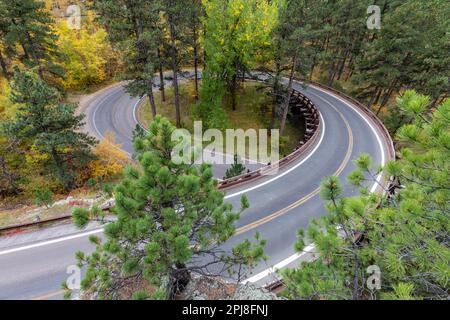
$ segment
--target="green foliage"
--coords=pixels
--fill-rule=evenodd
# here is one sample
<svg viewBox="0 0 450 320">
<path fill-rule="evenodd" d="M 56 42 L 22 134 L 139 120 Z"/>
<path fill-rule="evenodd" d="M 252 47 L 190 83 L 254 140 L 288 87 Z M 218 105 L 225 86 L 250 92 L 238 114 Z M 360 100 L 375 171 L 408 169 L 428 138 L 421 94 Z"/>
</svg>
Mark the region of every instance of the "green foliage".
<svg viewBox="0 0 450 320">
<path fill-rule="evenodd" d="M 124 80 L 131 80 L 126 86 L 127 91 L 133 96 L 142 96 L 147 93 L 151 102 L 153 101 L 153 79 L 158 63 L 158 55 L 157 51 L 158 45 L 161 35 L 158 27 L 160 7 L 160 3 L 156 1 L 139 0 L 130 2 L 121 0 L 120 1 L 100 0 L 92 2 L 92 8 L 97 14 L 97 19 L 99 24 L 108 26 L 107 30 L 109 39 L 120 51 L 124 61 L 124 69 L 121 76 Z M 116 12 L 121 12 L 120 16 Z"/>
<path fill-rule="evenodd" d="M 447 1 L 415 1 L 392 1 L 383 8 L 381 29 L 376 31 L 370 41 L 364 40 L 363 46 L 364 52 L 358 62 L 356 82 L 362 82 L 364 87 L 360 95 L 368 93 L 375 97 L 379 91 L 379 99 L 372 99 L 374 104 L 378 103 L 382 108 L 393 93 L 399 91 L 403 85 L 407 85 L 432 98 L 436 99 L 448 90 L 449 86 L 448 78 L 449 68 L 448 43 L 448 16 L 450 12 L 450 6 Z"/>
<path fill-rule="evenodd" d="M 134 142 L 137 139 L 143 139 L 145 136 L 145 132 L 141 125 L 137 124 L 136 124 L 135 128 L 132 133 L 133 139 Z"/>
<path fill-rule="evenodd" d="M 149 297 L 147 293 L 148 292 L 142 291 L 138 291 L 133 293 L 132 298 L 134 300 L 147 300 Z"/>
<path fill-rule="evenodd" d="M 202 86 L 200 92 L 200 102 L 196 107 L 196 115 L 204 122 L 204 126 L 222 129 L 226 126 L 227 122 L 226 116 L 221 108 L 222 100 L 227 92 L 230 97 L 234 111 L 236 104 L 236 93 L 238 86 L 238 77 L 243 75 L 254 67 L 258 61 L 262 61 L 266 51 L 271 45 L 270 38 L 271 32 L 277 22 L 278 1 L 254 0 L 234 0 L 225 2 L 218 0 L 203 0 L 206 17 L 203 22 L 205 32 L 204 47 L 206 54 L 206 68 L 203 72 L 202 79 Z"/>
<path fill-rule="evenodd" d="M 414 286 L 413 284 L 403 283 L 398 283 L 400 284 L 393 286 L 394 292 L 390 293 L 383 294 L 383 298 L 387 300 L 416 300 L 417 298 L 413 296 Z"/>
<path fill-rule="evenodd" d="M 312 221 L 306 233 L 300 231 L 296 250 L 303 250 L 307 241 L 313 242 L 320 256 L 315 261 L 302 263 L 299 268 L 286 271 L 284 277 L 287 287 L 285 294 L 290 298 L 325 299 L 365 299 L 370 298 L 393 299 L 447 299 L 450 280 L 449 216 L 450 182 L 449 178 L 450 148 L 450 101 L 446 100 L 431 114 L 427 113 L 428 98 L 411 91 L 405 94 L 406 103 L 402 103 L 403 113 L 408 114 L 414 119 L 413 123 L 400 127 L 397 136 L 399 140 L 410 147 L 400 150 L 399 160 L 388 163 L 384 169 L 387 174 L 395 176 L 403 186 L 395 195 L 377 195 L 364 192 L 361 197 L 351 198 L 341 197 L 342 190 L 336 177 L 326 178 L 321 186 L 321 195 L 327 202 L 328 216 Z M 357 169 L 348 179 L 359 187 L 365 189 L 366 182 L 374 183 L 379 172 L 378 168 L 372 169 L 370 156 L 362 154 L 355 162 Z M 381 271 L 381 291 L 371 290 L 366 286 L 367 277 L 366 267 L 377 264 Z"/>
<path fill-rule="evenodd" d="M 344 278 L 342 274 L 336 274 L 332 269 L 327 266 L 327 262 L 320 258 L 313 262 L 301 265 L 302 271 L 300 272 L 290 269 L 286 270 L 283 275 L 284 280 L 289 284 L 285 292 L 283 292 L 283 296 L 290 298 L 303 297 L 309 299 L 331 299 L 335 300 L 340 299 L 345 299 L 348 297 L 349 293 L 343 281 Z M 318 277 L 322 279 L 321 281 L 317 281 Z"/>
<path fill-rule="evenodd" d="M 115 206 L 113 210 L 118 219 L 106 225 L 105 230 L 106 242 L 97 245 L 96 251 L 90 256 L 79 256 L 79 261 L 87 264 L 87 271 L 82 283 L 84 289 L 90 289 L 99 294 L 99 298 L 118 298 L 124 279 L 121 275 L 126 275 L 129 282 L 144 280 L 155 288 L 159 288 L 151 298 L 173 298 L 174 294 L 183 289 L 190 278 L 191 273 L 203 273 L 218 264 L 225 273 L 236 274 L 235 265 L 242 265 L 237 274 L 238 279 L 243 276 L 242 270 L 255 265 L 263 256 L 264 241 L 257 236 L 256 243 L 247 241 L 234 247 L 231 254 L 221 249 L 220 245 L 232 237 L 235 231 L 234 223 L 239 219 L 240 212 L 248 206 L 248 201 L 243 198 L 241 211 L 234 212 L 232 206 L 224 201 L 224 195 L 216 189 L 217 185 L 209 165 L 196 166 L 185 164 L 175 164 L 171 159 L 171 153 L 175 143 L 170 139 L 174 129 L 168 120 L 157 116 L 150 126 L 149 133 L 143 138 L 135 139 L 135 147 L 138 153 L 139 168 L 128 167 L 125 171 L 125 178 L 115 189 Z M 83 227 L 94 214 L 83 209 L 76 209 L 74 213 L 74 220 L 78 227 Z M 130 293 L 135 299 L 144 297 L 142 291 Z M 165 279 L 169 279 L 167 287 L 161 287 Z"/>
<path fill-rule="evenodd" d="M 39 206 L 45 205 L 47 207 L 51 206 L 54 202 L 53 194 L 51 190 L 45 187 L 44 188 L 40 188 L 35 191 L 35 204 Z"/>
<path fill-rule="evenodd" d="M 114 187 L 112 183 L 103 183 L 101 187 L 102 191 L 109 196 L 112 196 L 113 195 L 113 191 Z"/>
<path fill-rule="evenodd" d="M 106 31 L 102 28 L 94 26 L 92 21 L 83 21 L 81 30 L 75 32 L 69 28 L 66 22 L 62 21 L 56 25 L 56 33 L 58 36 L 57 46 L 61 56 L 61 65 L 65 72 L 65 78 L 63 82 L 64 88 L 80 90 L 102 82 L 109 76 L 112 70 L 117 63 L 117 57 L 109 44 Z"/>
<path fill-rule="evenodd" d="M 0 163 L 2 170 L 0 170 L 0 195 L 3 197 L 19 194 L 23 189 L 25 180 L 27 174 L 27 170 L 26 160 L 23 156 L 26 148 L 17 138 L 11 130 L 0 127 Z"/>
<path fill-rule="evenodd" d="M 225 177 L 227 179 L 237 176 L 238 176 L 245 172 L 246 169 L 244 165 L 239 161 L 238 156 L 236 153 L 234 156 L 234 161 L 230 168 L 226 170 Z"/>
<path fill-rule="evenodd" d="M 97 183 L 96 179 L 92 178 L 91 178 L 87 180 L 86 185 L 91 188 L 95 187 L 97 184 Z"/>
<path fill-rule="evenodd" d="M 55 78 L 59 78 L 63 76 L 63 70 L 58 64 L 59 56 L 56 45 L 57 36 L 52 29 L 52 20 L 49 12 L 45 8 L 45 2 L 34 0 L 0 0 L 0 7 L 2 10 L 2 22 L 0 22 L 0 26 L 3 30 L 2 45 L 10 50 L 9 56 L 18 56 L 25 66 L 32 68 L 37 68 L 40 77 L 49 81 L 55 81 Z"/>
<path fill-rule="evenodd" d="M 79 131 L 83 124 L 84 115 L 75 115 L 76 105 L 61 103 L 61 97 L 57 90 L 50 87 L 32 72 L 23 72 L 17 69 L 12 83 L 11 101 L 20 105 L 15 121 L 4 124 L 3 129 L 18 139 L 20 143 L 27 144 L 29 149 L 37 152 L 42 159 L 45 171 L 56 178 L 66 191 L 75 185 L 77 173 L 81 172 L 93 158 L 90 148 L 96 143 L 95 139 Z"/>
<path fill-rule="evenodd" d="M 89 213 L 90 215 L 89 211 L 83 208 L 75 208 L 72 213 L 73 220 L 76 227 L 80 228 L 84 228 L 88 224 L 90 216 Z"/>
<path fill-rule="evenodd" d="M 340 196 L 342 192 L 342 188 L 340 184 L 339 179 L 336 177 L 332 176 L 327 178 L 321 183 L 321 189 L 320 187 L 321 192 L 320 194 L 322 199 L 329 201 L 335 199 L 336 199 Z"/>
</svg>

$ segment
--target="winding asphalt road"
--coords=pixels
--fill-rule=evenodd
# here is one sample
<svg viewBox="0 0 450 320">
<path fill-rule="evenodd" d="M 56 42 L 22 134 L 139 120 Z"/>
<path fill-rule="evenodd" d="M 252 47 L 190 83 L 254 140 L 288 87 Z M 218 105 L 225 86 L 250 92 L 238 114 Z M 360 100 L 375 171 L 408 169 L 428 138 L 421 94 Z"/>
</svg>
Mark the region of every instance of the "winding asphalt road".
<svg viewBox="0 0 450 320">
<path fill-rule="evenodd" d="M 382 134 L 374 123 L 354 105 L 330 92 L 311 86 L 304 90 L 297 82 L 294 88 L 305 94 L 315 103 L 321 114 L 321 133 L 315 145 L 302 157 L 281 170 L 276 176 L 268 176 L 227 191 L 226 200 L 238 208 L 240 196 L 246 194 L 250 202 L 250 208 L 244 212 L 237 224 L 237 235 L 225 244 L 226 249 L 246 238 L 251 238 L 257 230 L 267 242 L 266 253 L 269 258 L 267 262 L 261 264 L 256 268 L 250 281 L 267 282 L 271 279 L 267 269 L 274 265 L 278 267 L 289 266 L 298 261 L 299 255 L 295 255 L 293 247 L 298 229 L 307 227 L 309 221 L 326 213 L 318 189 L 320 181 L 327 176 L 338 175 L 345 187 L 345 195 L 356 195 L 357 191 L 349 186 L 345 178 L 354 168 L 352 161 L 361 153 L 367 153 L 371 155 L 375 164 L 383 164 L 388 160 L 389 146 L 382 138 Z M 98 227 L 79 233 L 74 233 L 44 241 L 24 244 L 0 250 L 0 299 L 52 299 L 61 297 L 60 284 L 68 278 L 66 271 L 68 266 L 74 264 L 74 253 L 78 250 L 90 252 L 93 248 L 88 241 L 89 234 L 102 233 Z M 88 103 L 86 110 L 88 130 L 97 137 L 102 137 L 108 131 L 112 131 L 125 151 L 132 153 L 131 133 L 137 123 L 133 113 L 138 99 L 128 97 L 121 86 L 117 85 L 104 90 Z M 374 185 L 369 187 L 374 191 L 378 186 Z"/>
</svg>

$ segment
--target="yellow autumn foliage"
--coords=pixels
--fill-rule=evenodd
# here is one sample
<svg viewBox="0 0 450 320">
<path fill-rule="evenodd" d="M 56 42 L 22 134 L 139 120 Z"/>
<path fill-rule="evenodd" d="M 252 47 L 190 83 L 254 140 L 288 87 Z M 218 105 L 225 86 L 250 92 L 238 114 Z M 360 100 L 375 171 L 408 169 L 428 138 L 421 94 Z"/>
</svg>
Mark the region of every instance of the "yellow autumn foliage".
<svg viewBox="0 0 450 320">
<path fill-rule="evenodd" d="M 11 90 L 11 89 L 7 82 L 5 78 L 0 78 L 0 120 L 3 121 L 13 118 L 16 112 L 17 106 L 12 103 L 9 98 Z"/>
<path fill-rule="evenodd" d="M 94 148 L 93 152 L 97 157 L 97 159 L 91 162 L 89 166 L 91 173 L 92 178 L 98 178 L 103 179 L 107 177 L 114 176 L 121 173 L 126 164 L 130 161 L 126 153 L 120 149 L 121 145 L 116 143 L 114 135 L 111 133 L 107 133 L 104 138 Z"/>
<path fill-rule="evenodd" d="M 110 74 L 118 67 L 118 56 L 109 44 L 107 34 L 103 28 L 96 26 L 89 19 L 82 24 L 81 30 L 71 30 L 64 19 L 55 25 L 55 31 L 58 36 L 57 44 L 62 56 L 62 60 L 61 64 L 65 72 L 66 77 L 62 85 L 67 89 L 82 89 L 92 85 L 98 84 L 107 79 Z"/>
</svg>

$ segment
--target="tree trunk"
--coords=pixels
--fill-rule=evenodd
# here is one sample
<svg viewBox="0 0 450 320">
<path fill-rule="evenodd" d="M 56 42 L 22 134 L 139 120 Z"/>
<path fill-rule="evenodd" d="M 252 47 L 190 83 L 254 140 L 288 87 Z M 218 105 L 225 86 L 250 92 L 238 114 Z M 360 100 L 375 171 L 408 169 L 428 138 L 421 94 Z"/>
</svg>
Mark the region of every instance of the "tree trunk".
<svg viewBox="0 0 450 320">
<path fill-rule="evenodd" d="M 198 78 L 198 54 L 197 35 L 197 26 L 194 26 L 194 34 L 193 32 L 194 40 L 193 38 L 194 44 L 194 70 L 195 76 L 194 74 L 195 80 L 195 99 L 197 100 L 199 99 Z"/>
<path fill-rule="evenodd" d="M 175 31 L 173 21 L 173 17 L 169 13 L 168 18 L 170 32 L 171 50 L 172 66 L 173 74 L 173 84 L 175 101 L 176 117 L 176 125 L 179 129 L 181 127 L 180 106 L 180 101 L 178 81 L 177 54 L 175 44 Z"/>
<path fill-rule="evenodd" d="M 345 81 L 348 81 L 351 76 L 352 76 L 353 72 L 354 65 L 353 60 L 354 62 L 354 57 L 351 53 L 350 55 L 350 59 L 348 65 L 348 69 L 345 79 Z"/>
<path fill-rule="evenodd" d="M 383 98 L 381 105 L 381 108 L 383 108 L 388 102 L 396 87 L 398 80 L 397 82 L 397 78 L 392 84 L 389 89 L 388 91 Z"/>
<path fill-rule="evenodd" d="M 153 91 L 153 80 L 151 79 L 149 79 L 147 83 L 147 93 L 151 110 L 152 115 L 153 119 L 156 117 L 157 113 L 156 108 Z"/>
<path fill-rule="evenodd" d="M 203 48 L 203 73 L 206 70 L 207 66 L 207 54 L 206 49 Z M 203 39 L 206 39 L 206 28 L 203 28 Z"/>
<path fill-rule="evenodd" d="M 29 56 L 28 51 L 24 45 L 22 43 L 21 46 L 24 52 L 25 59 L 29 60 L 30 59 Z"/>
<path fill-rule="evenodd" d="M 358 257 L 356 253 L 355 252 L 353 253 L 355 262 L 354 269 L 353 289 L 352 292 L 352 300 L 358 300 L 359 298 L 359 276 L 360 262 Z M 357 248 L 355 248 L 355 244 L 354 246 L 353 244 L 354 250 L 357 250 Z"/>
<path fill-rule="evenodd" d="M 66 175 L 63 167 L 63 163 L 55 148 L 52 148 L 51 153 L 50 153 L 56 167 L 56 171 L 61 183 L 63 187 L 64 192 L 68 190 L 70 185 L 71 185 L 71 182 L 66 181 Z"/>
<path fill-rule="evenodd" d="M 335 72 L 336 67 L 336 63 L 333 61 L 331 66 L 329 70 L 329 74 L 327 84 L 330 87 L 332 87 L 333 82 L 336 71 Z"/>
<path fill-rule="evenodd" d="M 133 28 L 135 35 L 136 39 L 140 40 L 139 39 L 140 35 L 139 30 L 137 24 L 136 17 L 133 15 L 131 19 L 133 24 Z"/>
<path fill-rule="evenodd" d="M 177 296 L 176 295 L 182 292 L 188 284 L 190 282 L 191 278 L 190 274 L 188 270 L 186 270 L 186 265 L 182 263 L 176 263 L 175 266 L 176 269 L 172 272 L 172 280 L 171 278 L 172 284 L 170 290 L 170 298 L 173 299 Z"/>
<path fill-rule="evenodd" d="M 443 103 L 446 98 L 447 100 L 447 94 L 444 94 L 442 97 L 438 98 L 437 106 L 438 105 L 439 105 Z"/>
<path fill-rule="evenodd" d="M 349 49 L 346 49 L 343 60 L 342 61 L 340 65 L 339 70 L 337 76 L 337 80 L 341 80 L 340 79 L 342 75 L 344 70 L 345 64 L 347 60 L 349 52 Z"/>
<path fill-rule="evenodd" d="M 349 68 L 348 72 L 346 76 L 345 81 L 348 81 L 352 76 L 354 71 L 354 67 L 352 63 Z"/>
<path fill-rule="evenodd" d="M 164 78 L 163 71 L 162 57 L 161 54 L 159 47 L 157 50 L 157 54 L 159 62 L 159 71 L 160 85 L 161 99 L 164 103 L 166 101 L 165 92 Z"/>
<path fill-rule="evenodd" d="M 370 108 L 375 104 L 376 104 L 380 97 L 382 91 L 380 87 L 377 86 L 374 92 L 370 101 L 369 102 L 368 107 Z"/>
<path fill-rule="evenodd" d="M 383 106 L 381 103 L 377 109 L 376 113 L 377 117 L 381 111 L 383 107 Z M 381 90 L 380 90 L 379 94 L 376 99 L 376 101 L 378 101 L 381 95 L 384 91 L 383 89 Z"/>
<path fill-rule="evenodd" d="M 390 88 L 383 98 L 383 99 L 380 105 L 380 109 L 384 107 L 385 107 L 389 100 L 389 99 L 393 92 L 393 90 L 394 89 Z"/>
<path fill-rule="evenodd" d="M 283 114 L 280 126 L 280 136 L 284 136 L 283 135 L 285 128 L 287 117 L 289 110 L 289 105 L 292 94 L 293 79 L 297 65 L 297 53 L 296 53 L 293 58 L 289 81 L 286 98 L 284 103 Z"/>
<path fill-rule="evenodd" d="M 269 129 L 271 130 L 275 128 L 276 109 L 278 102 L 278 96 L 280 92 L 280 85 L 279 81 L 281 74 L 281 66 L 280 61 L 278 58 L 276 61 L 276 69 L 275 80 L 273 84 L 273 97 L 272 104 L 271 117 Z"/>
<path fill-rule="evenodd" d="M 38 73 L 41 79 L 44 79 L 43 74 L 43 73 L 40 62 L 37 55 L 35 48 L 30 35 L 27 31 L 26 34 L 28 44 L 30 47 L 33 59 L 38 67 Z"/>
<path fill-rule="evenodd" d="M 398 82 L 398 81 L 399 80 L 395 79 L 386 92 L 376 113 L 377 117 L 381 111 L 387 104 L 391 96 L 395 89 Z"/>
<path fill-rule="evenodd" d="M 236 71 L 232 77 L 232 78 L 230 86 L 230 91 L 232 106 L 232 110 L 235 111 L 236 111 L 236 104 L 237 104 L 236 100 L 237 82 L 237 76 Z"/>
<path fill-rule="evenodd" d="M 0 64 L 2 71 L 3 74 L 6 80 L 9 82 L 10 78 L 8 73 L 6 63 L 0 51 Z"/>
</svg>

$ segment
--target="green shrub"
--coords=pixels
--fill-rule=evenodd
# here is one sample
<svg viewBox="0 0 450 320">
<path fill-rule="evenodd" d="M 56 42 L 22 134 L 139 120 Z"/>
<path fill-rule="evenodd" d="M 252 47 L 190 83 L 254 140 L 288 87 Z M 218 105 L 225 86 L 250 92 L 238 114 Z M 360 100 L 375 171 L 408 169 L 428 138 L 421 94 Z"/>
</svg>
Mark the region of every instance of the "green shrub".
<svg viewBox="0 0 450 320">
<path fill-rule="evenodd" d="M 37 189 L 35 192 L 35 197 L 34 201 L 36 205 L 41 206 L 45 205 L 47 208 L 51 206 L 54 202 L 54 196 L 52 192 L 49 188 L 45 187 L 43 188 Z"/>
</svg>

